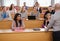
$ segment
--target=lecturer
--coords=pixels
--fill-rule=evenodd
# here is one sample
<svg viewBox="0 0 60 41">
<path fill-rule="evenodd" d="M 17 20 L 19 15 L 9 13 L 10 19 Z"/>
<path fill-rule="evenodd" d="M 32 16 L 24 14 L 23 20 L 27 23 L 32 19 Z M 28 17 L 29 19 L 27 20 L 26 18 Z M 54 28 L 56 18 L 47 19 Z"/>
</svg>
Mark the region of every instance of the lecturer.
<svg viewBox="0 0 60 41">
<path fill-rule="evenodd" d="M 49 28 L 53 27 L 53 41 L 60 41 L 60 4 L 58 3 L 56 4 L 55 5 L 55 14 L 53 15 L 52 16 L 50 21 L 47 27 L 47 32 L 49 29 Z"/>
</svg>

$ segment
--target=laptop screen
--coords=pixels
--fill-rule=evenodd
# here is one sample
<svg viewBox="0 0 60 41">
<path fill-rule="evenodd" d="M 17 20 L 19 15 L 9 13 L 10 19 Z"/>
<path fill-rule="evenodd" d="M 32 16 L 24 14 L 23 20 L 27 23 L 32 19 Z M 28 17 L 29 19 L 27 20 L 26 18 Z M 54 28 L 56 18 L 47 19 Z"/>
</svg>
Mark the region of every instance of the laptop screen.
<svg viewBox="0 0 60 41">
<path fill-rule="evenodd" d="M 36 20 L 36 16 L 28 16 L 28 20 Z"/>
</svg>

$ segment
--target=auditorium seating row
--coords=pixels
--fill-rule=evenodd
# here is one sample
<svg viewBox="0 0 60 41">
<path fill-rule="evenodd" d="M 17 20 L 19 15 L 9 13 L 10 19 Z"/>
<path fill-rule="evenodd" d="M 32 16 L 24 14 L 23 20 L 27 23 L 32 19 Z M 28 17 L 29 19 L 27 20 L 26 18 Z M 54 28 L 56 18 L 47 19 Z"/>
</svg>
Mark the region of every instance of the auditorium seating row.
<svg viewBox="0 0 60 41">
<path fill-rule="evenodd" d="M 34 28 L 38 28 L 42 27 L 43 23 L 44 20 L 24 20 L 25 28 L 30 29 Z M 12 25 L 12 21 L 0 21 L 0 29 L 11 29 Z"/>
</svg>

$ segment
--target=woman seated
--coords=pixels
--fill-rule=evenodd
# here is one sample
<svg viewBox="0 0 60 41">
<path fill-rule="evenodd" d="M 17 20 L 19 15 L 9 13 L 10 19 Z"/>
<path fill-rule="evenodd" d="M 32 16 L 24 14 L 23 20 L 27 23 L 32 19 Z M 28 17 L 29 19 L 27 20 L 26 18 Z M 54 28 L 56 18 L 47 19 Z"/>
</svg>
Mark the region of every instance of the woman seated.
<svg viewBox="0 0 60 41">
<path fill-rule="evenodd" d="M 2 12 L 0 12 L 1 13 L 0 16 L 0 20 L 6 21 L 7 20 L 12 20 L 8 12 L 7 11 L 6 7 L 4 5 L 2 8 Z"/>
<path fill-rule="evenodd" d="M 22 19 L 27 19 L 28 14 L 27 16 L 27 10 L 24 8 L 22 8 L 21 13 L 20 12 L 21 16 Z"/>
<path fill-rule="evenodd" d="M 38 2 L 37 1 L 34 5 L 35 8 L 36 6 L 36 10 L 40 12 L 41 14 L 42 12 L 42 11 L 41 7 L 40 7 Z"/>
<path fill-rule="evenodd" d="M 39 15 L 40 15 L 39 11 L 36 10 L 36 7 L 33 7 L 33 10 L 30 15 L 32 16 L 36 16 L 36 19 L 39 19 Z"/>
<path fill-rule="evenodd" d="M 17 11 L 14 6 L 14 4 L 11 4 L 10 8 L 9 9 L 9 13 L 12 14 L 16 14 L 17 12 Z"/>
<path fill-rule="evenodd" d="M 16 12 L 12 25 L 12 30 L 17 30 L 24 29 L 24 27 L 25 27 L 22 19 L 21 18 L 21 14 L 17 13 Z"/>
<path fill-rule="evenodd" d="M 53 7 L 51 6 L 49 6 L 47 11 L 46 11 L 44 15 L 44 20 L 46 18 L 45 15 L 47 15 L 49 12 L 51 15 L 55 14 L 55 11 Z"/>
<path fill-rule="evenodd" d="M 49 13 L 47 13 L 46 18 L 44 21 L 44 26 L 47 26 L 48 25 L 51 18 L 51 14 Z"/>
</svg>

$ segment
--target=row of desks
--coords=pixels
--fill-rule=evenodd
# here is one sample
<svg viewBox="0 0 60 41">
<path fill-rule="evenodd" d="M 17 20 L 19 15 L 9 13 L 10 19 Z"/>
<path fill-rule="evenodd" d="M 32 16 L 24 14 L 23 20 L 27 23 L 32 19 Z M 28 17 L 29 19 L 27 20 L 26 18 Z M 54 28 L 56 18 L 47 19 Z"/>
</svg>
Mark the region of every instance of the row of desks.
<svg viewBox="0 0 60 41">
<path fill-rule="evenodd" d="M 46 31 L 33 31 L 29 29 L 27 30 L 26 28 L 25 31 L 21 32 L 9 31 L 9 33 L 7 29 L 7 32 L 0 33 L 0 41 L 52 41 L 52 31 L 44 32 Z M 4 29 L 4 31 L 5 31 L 5 30 Z"/>
<path fill-rule="evenodd" d="M 38 28 L 42 27 L 44 20 L 24 20 L 25 28 L 30 28 L 28 29 L 34 28 Z M 0 21 L 0 29 L 11 29 L 12 25 L 12 21 Z"/>
</svg>

